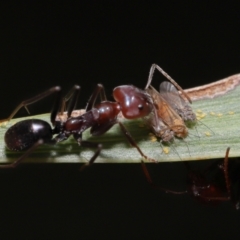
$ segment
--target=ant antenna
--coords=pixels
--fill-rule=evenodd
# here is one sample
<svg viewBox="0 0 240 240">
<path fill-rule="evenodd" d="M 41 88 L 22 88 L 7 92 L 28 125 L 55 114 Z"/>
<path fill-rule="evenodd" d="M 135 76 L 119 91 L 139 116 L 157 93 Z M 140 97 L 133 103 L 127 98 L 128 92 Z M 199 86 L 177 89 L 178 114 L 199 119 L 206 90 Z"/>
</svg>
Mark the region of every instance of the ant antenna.
<svg viewBox="0 0 240 240">
<path fill-rule="evenodd" d="M 229 146 L 226 151 L 226 154 L 224 160 L 224 170 L 223 168 L 224 174 L 226 185 L 227 191 L 230 197 L 231 195 L 230 187 L 231 183 L 229 178 L 228 167 L 228 159 L 230 148 Z"/>
</svg>

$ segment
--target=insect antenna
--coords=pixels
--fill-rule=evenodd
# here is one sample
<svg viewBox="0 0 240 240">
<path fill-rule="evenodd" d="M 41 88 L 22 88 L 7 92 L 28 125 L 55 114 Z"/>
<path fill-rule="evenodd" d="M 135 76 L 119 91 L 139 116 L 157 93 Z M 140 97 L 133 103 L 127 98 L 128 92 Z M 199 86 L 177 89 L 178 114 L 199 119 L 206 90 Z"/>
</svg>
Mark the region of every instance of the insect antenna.
<svg viewBox="0 0 240 240">
<path fill-rule="evenodd" d="M 180 139 L 186 144 L 188 150 L 189 156 L 191 156 L 189 146 L 187 142 L 188 141 L 183 140 L 185 139 Z"/>
<path fill-rule="evenodd" d="M 200 135 L 198 135 L 200 134 L 196 135 L 192 133 L 188 133 L 188 136 L 191 140 L 192 135 L 194 137 L 198 137 L 196 138 L 200 139 Z M 197 133 L 198 133 L 198 132 L 197 131 Z"/>
<path fill-rule="evenodd" d="M 215 132 L 205 124 L 201 121 L 199 119 L 198 122 L 199 122 L 213 133 L 214 136 L 215 134 Z"/>
<path fill-rule="evenodd" d="M 172 142 L 166 142 L 169 146 L 171 143 L 171 147 L 175 153 L 179 158 L 181 160 L 182 162 L 182 160 L 177 150 L 176 151 L 176 146 L 175 148 L 174 143 L 176 145 L 175 141 L 174 140 L 173 138 Z M 162 154 L 164 152 L 163 145 L 164 147 L 163 142 L 161 139 L 160 144 L 160 145 L 162 149 Z"/>
</svg>

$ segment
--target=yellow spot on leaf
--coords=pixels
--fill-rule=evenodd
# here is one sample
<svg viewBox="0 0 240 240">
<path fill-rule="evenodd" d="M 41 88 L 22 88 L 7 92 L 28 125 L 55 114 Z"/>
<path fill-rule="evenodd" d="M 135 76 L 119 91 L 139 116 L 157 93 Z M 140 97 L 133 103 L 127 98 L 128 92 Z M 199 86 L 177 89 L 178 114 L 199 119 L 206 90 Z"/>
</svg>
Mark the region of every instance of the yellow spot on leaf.
<svg viewBox="0 0 240 240">
<path fill-rule="evenodd" d="M 201 119 L 205 117 L 207 115 L 204 113 L 203 112 L 200 116 Z"/>
<path fill-rule="evenodd" d="M 211 136 L 211 133 L 209 132 L 205 132 L 206 137 L 207 136 Z"/>
<path fill-rule="evenodd" d="M 163 151 L 166 155 L 167 154 L 170 152 L 170 149 L 167 147 L 163 147 Z"/>
<path fill-rule="evenodd" d="M 150 141 L 152 142 L 156 142 L 157 140 L 156 136 L 152 135 L 154 136 L 150 136 Z"/>
<path fill-rule="evenodd" d="M 202 114 L 198 113 L 196 115 L 198 120 L 200 120 L 206 116 L 208 114 L 204 113 L 200 113 Z"/>
</svg>

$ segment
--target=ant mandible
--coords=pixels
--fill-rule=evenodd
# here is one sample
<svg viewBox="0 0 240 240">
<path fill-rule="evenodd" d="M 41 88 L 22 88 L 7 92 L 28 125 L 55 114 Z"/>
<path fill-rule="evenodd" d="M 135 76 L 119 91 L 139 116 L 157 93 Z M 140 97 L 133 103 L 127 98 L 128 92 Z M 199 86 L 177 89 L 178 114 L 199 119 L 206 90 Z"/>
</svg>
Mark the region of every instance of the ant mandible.
<svg viewBox="0 0 240 240">
<path fill-rule="evenodd" d="M 10 121 L 20 108 L 25 107 L 42 99 L 53 93 L 57 92 L 57 97 L 50 115 L 51 122 L 54 128 L 52 129 L 49 123 L 39 119 L 23 120 L 10 127 L 5 134 L 5 142 L 8 149 L 15 151 L 26 150 L 24 154 L 13 163 L 4 165 L 0 165 L 0 168 L 11 168 L 15 167 L 40 145 L 43 144 L 54 144 L 67 140 L 71 134 L 81 147 L 82 146 L 93 148 L 97 148 L 97 150 L 89 161 L 89 165 L 93 163 L 100 153 L 102 148 L 102 144 L 90 142 L 82 140 L 82 134 L 86 129 L 91 128 L 90 133 L 94 136 L 98 136 L 103 134 L 109 130 L 114 125 L 118 123 L 125 136 L 132 146 L 136 148 L 142 157 L 150 161 L 156 161 L 144 155 L 130 134 L 124 126 L 118 119 L 118 115 L 121 111 L 125 118 L 130 119 L 142 118 L 149 114 L 152 110 L 152 101 L 149 95 L 144 91 L 131 85 L 125 85 L 116 87 L 113 91 L 114 99 L 118 102 L 113 102 L 107 101 L 103 85 L 98 84 L 95 90 L 90 98 L 86 108 L 86 113 L 76 117 L 71 117 L 72 112 L 76 104 L 79 95 L 80 87 L 76 85 L 67 96 L 70 96 L 61 101 L 61 88 L 57 86 L 50 89 L 30 99 L 24 101 L 20 104 L 17 107 L 8 118 L 0 121 L 1 122 Z M 68 101 L 71 96 L 72 99 L 67 110 L 67 119 L 64 121 L 56 119 L 60 106 L 65 106 L 66 101 Z M 101 101 L 99 104 L 95 105 L 95 101 L 100 93 Z M 53 134 L 57 134 L 57 136 L 53 138 Z"/>
</svg>

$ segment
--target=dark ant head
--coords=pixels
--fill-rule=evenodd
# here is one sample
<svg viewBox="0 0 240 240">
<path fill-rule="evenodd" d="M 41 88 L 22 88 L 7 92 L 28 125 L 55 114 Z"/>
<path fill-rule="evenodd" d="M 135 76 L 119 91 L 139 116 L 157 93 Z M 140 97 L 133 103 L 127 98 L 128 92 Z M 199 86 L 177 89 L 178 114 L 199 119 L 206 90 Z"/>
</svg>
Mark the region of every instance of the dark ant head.
<svg viewBox="0 0 240 240">
<path fill-rule="evenodd" d="M 134 119 L 144 117 L 148 115 L 149 115 L 152 110 L 152 108 L 153 104 L 149 95 L 144 91 L 134 86 L 130 85 L 122 85 L 124 86 L 119 86 L 114 89 L 113 92 L 114 99 L 118 102 L 121 107 L 121 110 L 124 117 L 128 119 Z"/>
</svg>

